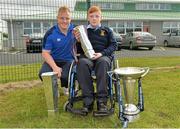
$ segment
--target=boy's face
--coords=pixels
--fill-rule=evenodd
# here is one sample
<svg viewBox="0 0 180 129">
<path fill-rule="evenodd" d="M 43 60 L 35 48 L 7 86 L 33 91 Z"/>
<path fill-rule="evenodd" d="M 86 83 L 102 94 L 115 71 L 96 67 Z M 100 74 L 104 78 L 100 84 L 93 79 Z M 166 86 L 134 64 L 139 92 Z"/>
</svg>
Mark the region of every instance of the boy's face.
<svg viewBox="0 0 180 129">
<path fill-rule="evenodd" d="M 101 22 L 102 17 L 101 16 L 100 12 L 95 12 L 88 14 L 88 20 L 93 27 L 94 27 L 98 26 Z"/>
<path fill-rule="evenodd" d="M 57 17 L 59 26 L 62 30 L 67 30 L 71 21 L 71 17 L 70 13 L 65 11 L 66 12 L 62 12 L 58 14 L 60 15 Z"/>
</svg>

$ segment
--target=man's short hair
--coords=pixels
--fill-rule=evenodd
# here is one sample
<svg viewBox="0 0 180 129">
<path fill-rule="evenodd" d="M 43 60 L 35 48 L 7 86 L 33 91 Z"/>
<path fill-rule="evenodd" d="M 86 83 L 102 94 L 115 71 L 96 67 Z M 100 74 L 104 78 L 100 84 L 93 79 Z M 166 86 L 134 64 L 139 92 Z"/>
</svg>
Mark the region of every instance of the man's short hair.
<svg viewBox="0 0 180 129">
<path fill-rule="evenodd" d="M 58 11 L 58 15 L 63 12 L 69 12 L 70 13 L 71 12 L 69 8 L 66 6 L 63 6 L 59 7 Z"/>
</svg>

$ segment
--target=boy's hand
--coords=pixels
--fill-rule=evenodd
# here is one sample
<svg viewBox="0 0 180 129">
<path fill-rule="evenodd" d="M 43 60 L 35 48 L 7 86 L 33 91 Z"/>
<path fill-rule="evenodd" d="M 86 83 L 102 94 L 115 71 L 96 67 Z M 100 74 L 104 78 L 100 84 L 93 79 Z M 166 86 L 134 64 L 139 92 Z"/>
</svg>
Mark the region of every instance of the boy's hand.
<svg viewBox="0 0 180 129">
<path fill-rule="evenodd" d="M 102 55 L 102 53 L 94 53 L 94 58 L 93 56 L 92 60 L 95 60 L 101 57 Z"/>
</svg>

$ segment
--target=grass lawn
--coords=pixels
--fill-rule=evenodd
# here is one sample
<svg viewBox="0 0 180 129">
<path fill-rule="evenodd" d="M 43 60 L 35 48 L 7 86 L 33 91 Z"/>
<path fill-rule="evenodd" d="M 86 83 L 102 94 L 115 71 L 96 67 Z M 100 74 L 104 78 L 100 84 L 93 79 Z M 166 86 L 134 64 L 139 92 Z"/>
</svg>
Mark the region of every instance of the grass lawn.
<svg viewBox="0 0 180 129">
<path fill-rule="evenodd" d="M 1 91 L 0 94 L 0 128 L 41 128 L 80 128 L 122 128 L 119 118 L 118 120 L 118 112 L 117 103 L 116 106 L 115 112 L 113 115 L 106 117 L 102 117 L 96 118 L 91 115 L 93 114 L 88 114 L 88 116 L 81 116 L 72 114 L 64 111 L 63 106 L 67 99 L 67 97 L 63 95 L 62 91 L 60 90 L 59 110 L 59 114 L 54 118 L 48 118 L 44 93 L 43 87 L 40 83 L 39 86 L 35 86 L 31 88 L 26 88 L 13 90 Z M 176 66 L 180 66 L 180 58 L 174 57 L 169 58 L 165 57 L 163 58 L 139 58 L 131 60 L 125 59 L 120 60 L 120 66 L 137 66 L 144 67 L 149 66 L 151 69 L 149 73 L 142 79 L 143 93 L 144 91 L 145 111 L 140 113 L 140 118 L 136 121 L 129 124 L 129 128 L 180 128 L 180 100 L 180 81 L 180 69 Z M 154 69 L 157 67 L 177 67 L 170 69 Z"/>
<path fill-rule="evenodd" d="M 0 66 L 0 83 L 15 82 L 15 81 L 28 80 L 38 79 L 38 72 L 41 66 L 40 62 L 35 64 L 25 64 L 21 65 L 9 66 Z"/>
</svg>

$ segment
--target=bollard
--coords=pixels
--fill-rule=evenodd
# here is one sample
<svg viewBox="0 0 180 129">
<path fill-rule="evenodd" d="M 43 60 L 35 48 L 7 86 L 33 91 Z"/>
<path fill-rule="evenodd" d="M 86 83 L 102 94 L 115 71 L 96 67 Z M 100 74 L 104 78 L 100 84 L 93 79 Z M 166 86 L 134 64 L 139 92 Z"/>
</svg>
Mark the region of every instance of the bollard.
<svg viewBox="0 0 180 129">
<path fill-rule="evenodd" d="M 48 117 L 54 117 L 58 112 L 58 98 L 59 94 L 58 89 L 57 77 L 57 73 L 53 72 L 45 72 L 47 73 L 43 73 L 41 76 L 43 80 L 43 83 L 45 95 L 47 107 L 48 113 Z"/>
</svg>

